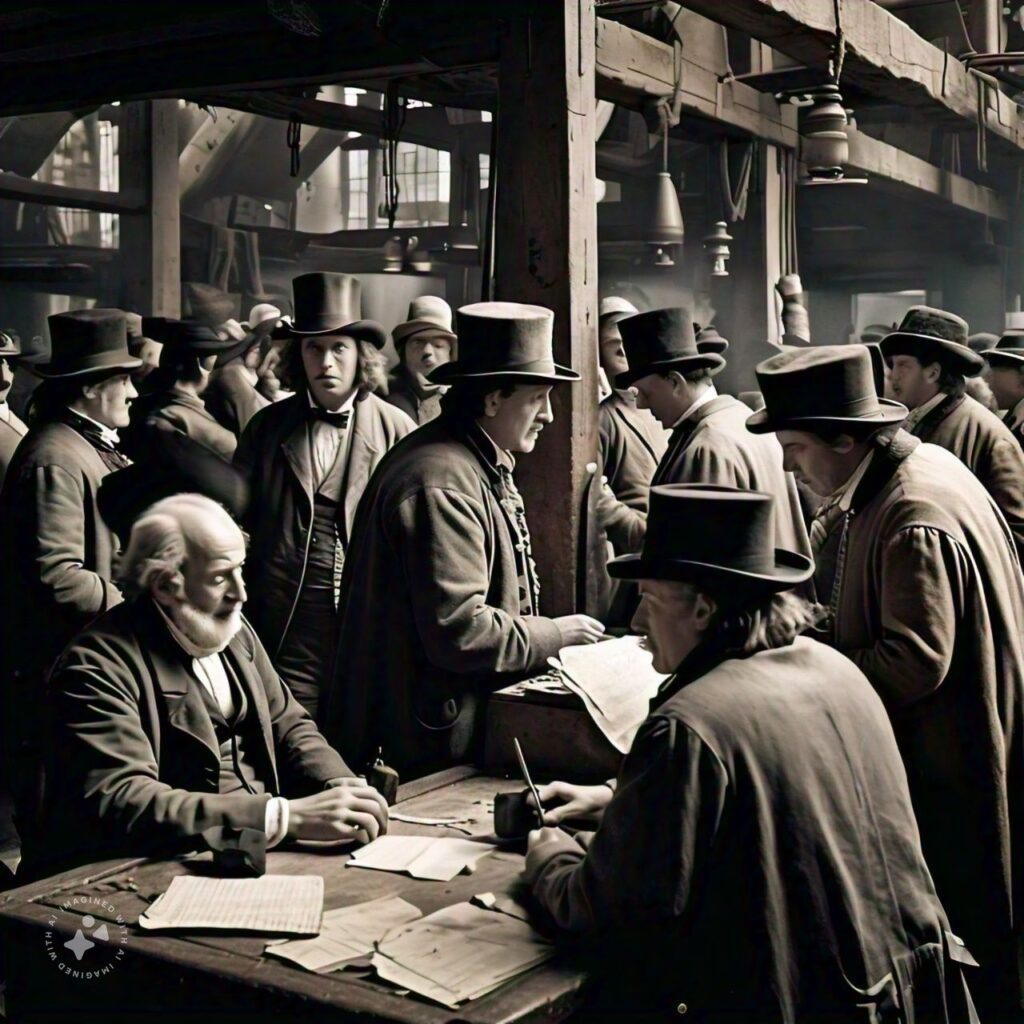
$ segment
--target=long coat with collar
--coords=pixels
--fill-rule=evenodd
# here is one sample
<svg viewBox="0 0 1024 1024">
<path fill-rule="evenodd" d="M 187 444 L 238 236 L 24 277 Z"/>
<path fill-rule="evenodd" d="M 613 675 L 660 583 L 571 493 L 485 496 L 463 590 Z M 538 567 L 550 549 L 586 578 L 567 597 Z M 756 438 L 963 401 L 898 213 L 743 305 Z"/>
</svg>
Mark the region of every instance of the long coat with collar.
<svg viewBox="0 0 1024 1024">
<path fill-rule="evenodd" d="M 250 505 L 244 524 L 252 541 L 247 562 L 248 614 L 273 660 L 281 647 L 300 591 L 309 553 L 314 502 L 312 445 L 306 418 L 308 395 L 301 393 L 265 408 L 253 418 L 242 437 L 233 462 L 246 473 L 250 484 Z M 356 402 L 348 430 L 352 431 L 343 501 L 339 505 L 339 525 L 343 536 L 351 538 L 357 506 L 373 471 L 390 447 L 416 427 L 406 415 L 370 393 Z"/>
<path fill-rule="evenodd" d="M 905 763 L 925 854 L 953 927 L 982 964 L 981 984 L 974 986 L 980 1004 L 1004 1010 L 1021 997 L 1015 958 L 1024 927 L 1024 583 L 1010 532 L 990 496 L 962 462 L 946 450 L 899 432 L 879 448 L 855 493 L 845 528 L 846 552 L 836 594 L 835 643 L 867 675 L 887 706 Z"/>
<path fill-rule="evenodd" d="M 991 496 L 1007 521 L 1014 539 L 1019 557 L 1024 558 L 1024 451 L 1014 436 L 999 418 L 969 395 L 949 395 L 909 430 L 923 441 L 942 447 L 956 455 L 975 475 Z"/>
<path fill-rule="evenodd" d="M 0 488 L 2 488 L 6 472 L 21 441 L 28 432 L 28 428 L 13 411 L 9 411 L 8 420 L 0 419 Z"/>
<path fill-rule="evenodd" d="M 138 461 L 144 461 L 147 451 L 147 436 L 154 430 L 173 429 L 230 462 L 236 450 L 237 438 L 232 432 L 224 427 L 210 414 L 201 398 L 171 391 L 159 396 L 142 400 L 139 407 L 141 418 L 133 431 L 131 455 Z"/>
<path fill-rule="evenodd" d="M 382 747 L 384 760 L 405 775 L 417 775 L 475 757 L 488 693 L 524 674 L 541 670 L 561 646 L 559 629 L 550 618 L 521 614 L 514 529 L 494 487 L 496 471 L 474 452 L 467 429 L 443 415 L 398 444 L 381 463 L 362 498 L 342 583 L 338 652 L 332 681 L 323 698 L 321 722 L 326 737 L 358 768 Z"/>
<path fill-rule="evenodd" d="M 271 795 L 299 797 L 321 790 L 332 780 L 352 775 L 278 677 L 252 628 L 246 623 L 223 653 L 258 720 L 261 742 L 248 751 L 266 794 L 218 793 L 220 753 L 210 716 L 188 657 L 172 637 L 151 600 L 142 597 L 113 609 L 76 638 L 59 659 L 49 680 L 51 769 L 47 773 L 41 848 L 28 851 L 29 863 L 36 872 L 118 856 L 171 856 L 204 847 L 203 833 L 211 829 L 264 831 L 266 804 Z"/>
<path fill-rule="evenodd" d="M 666 450 L 669 436 L 649 411 L 638 409 L 631 394 L 614 391 L 600 403 L 598 417 L 600 450 L 604 474 L 612 492 L 623 504 L 640 512 L 647 512 L 649 488 L 659 462 Z"/>
<path fill-rule="evenodd" d="M 800 638 L 789 646 L 721 662 L 653 707 L 620 770 L 615 793 L 587 850 L 566 836 L 529 854 L 526 873 L 543 920 L 558 932 L 604 943 L 595 950 L 604 966 L 594 998 L 609 1019 L 662 1020 L 678 1019 L 793 1022 L 826 1019 L 834 1023 L 868 1021 L 867 1003 L 889 1012 L 915 1007 L 919 1021 L 964 1020 L 950 1008 L 930 1016 L 926 998 L 944 995 L 941 973 L 949 972 L 951 994 L 960 988 L 959 965 L 948 961 L 948 926 L 923 857 L 901 758 L 884 707 L 861 672 L 848 660 L 817 641 Z"/>
</svg>

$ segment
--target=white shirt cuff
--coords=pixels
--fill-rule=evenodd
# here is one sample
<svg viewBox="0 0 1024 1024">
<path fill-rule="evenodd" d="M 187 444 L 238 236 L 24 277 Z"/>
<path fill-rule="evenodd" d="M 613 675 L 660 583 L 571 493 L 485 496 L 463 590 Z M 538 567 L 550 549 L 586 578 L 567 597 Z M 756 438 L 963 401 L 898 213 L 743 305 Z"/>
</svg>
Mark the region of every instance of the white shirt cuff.
<svg viewBox="0 0 1024 1024">
<path fill-rule="evenodd" d="M 289 807 L 287 799 L 280 797 L 273 797 L 267 802 L 265 814 L 265 830 L 267 837 L 267 849 L 271 849 L 283 841 L 287 834 L 289 822 Z"/>
</svg>

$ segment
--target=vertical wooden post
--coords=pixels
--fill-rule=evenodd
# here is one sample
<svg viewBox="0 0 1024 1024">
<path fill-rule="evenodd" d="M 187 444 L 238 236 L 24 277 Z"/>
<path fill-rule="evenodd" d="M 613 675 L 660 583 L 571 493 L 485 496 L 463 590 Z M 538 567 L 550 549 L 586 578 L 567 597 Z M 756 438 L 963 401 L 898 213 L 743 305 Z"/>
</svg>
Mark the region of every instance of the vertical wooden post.
<svg viewBox="0 0 1024 1024">
<path fill-rule="evenodd" d="M 542 5 L 530 5 L 534 14 L 511 20 L 501 46 L 497 124 L 497 181 L 495 299 L 544 305 L 555 312 L 554 343 L 555 360 L 582 373 L 582 383 L 556 385 L 551 394 L 555 420 L 542 435 L 535 452 L 521 459 L 517 475 L 525 499 L 542 587 L 542 605 L 545 615 L 567 614 L 575 609 L 578 578 L 578 549 L 587 466 L 597 460 L 597 224 L 595 198 L 595 0 L 550 0 Z"/>
<path fill-rule="evenodd" d="M 146 315 L 180 317 L 180 214 L 176 100 L 152 100 L 130 103 L 124 110 L 119 133 L 120 188 L 126 190 L 136 190 L 145 197 L 145 210 L 138 214 L 122 215 L 120 225 L 121 277 L 121 304 L 127 309 Z"/>
</svg>

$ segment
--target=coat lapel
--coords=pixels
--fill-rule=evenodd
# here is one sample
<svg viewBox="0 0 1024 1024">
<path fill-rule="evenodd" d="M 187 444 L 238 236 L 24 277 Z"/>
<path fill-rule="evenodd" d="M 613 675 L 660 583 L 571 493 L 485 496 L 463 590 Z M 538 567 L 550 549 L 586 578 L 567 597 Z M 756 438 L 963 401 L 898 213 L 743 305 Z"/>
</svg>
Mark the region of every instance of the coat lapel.
<svg viewBox="0 0 1024 1024">
<path fill-rule="evenodd" d="M 652 481 L 652 486 L 666 482 L 690 441 L 705 419 L 717 411 L 729 406 L 731 402 L 730 396 L 720 395 L 699 408 L 682 423 L 673 428 L 668 449 L 659 464 Z M 670 479 L 667 482 L 676 482 Z"/>
<path fill-rule="evenodd" d="M 653 460 L 657 460 L 657 453 L 647 438 L 634 421 L 632 417 L 635 410 L 629 406 L 628 401 L 614 391 L 612 398 L 608 400 L 613 403 L 613 415 L 617 416 L 623 425 L 640 443 L 650 454 Z"/>
<path fill-rule="evenodd" d="M 909 432 L 925 441 L 929 438 L 943 421 L 964 403 L 966 396 L 962 394 L 948 395 L 924 416 Z"/>
<path fill-rule="evenodd" d="M 314 500 L 312 461 L 312 448 L 309 431 L 304 418 L 301 414 L 301 407 L 297 405 L 301 415 L 296 416 L 291 430 L 285 433 L 285 439 L 281 446 L 286 461 L 308 499 L 311 508 Z M 300 396 L 296 396 L 297 403 Z"/>
<path fill-rule="evenodd" d="M 358 503 L 374 467 L 384 448 L 383 439 L 380 435 L 380 424 L 371 399 L 367 397 L 355 402 L 352 424 L 352 434 L 348 456 L 348 464 L 345 476 L 345 491 L 343 499 L 346 536 L 351 537 L 353 524 Z"/>
</svg>

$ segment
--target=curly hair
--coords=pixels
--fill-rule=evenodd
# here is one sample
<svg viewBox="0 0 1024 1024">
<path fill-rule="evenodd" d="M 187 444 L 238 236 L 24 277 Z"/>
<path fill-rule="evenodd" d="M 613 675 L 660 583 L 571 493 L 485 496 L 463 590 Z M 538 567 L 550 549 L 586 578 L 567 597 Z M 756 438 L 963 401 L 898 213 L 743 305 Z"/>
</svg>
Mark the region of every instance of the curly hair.
<svg viewBox="0 0 1024 1024">
<path fill-rule="evenodd" d="M 358 366 L 356 377 L 357 390 L 362 394 L 369 393 L 387 394 L 387 357 L 370 342 L 365 340 L 357 340 Z M 302 360 L 302 342 L 304 338 L 291 338 L 283 349 L 277 370 L 282 386 L 291 391 L 302 391 L 309 386 Z"/>
</svg>

